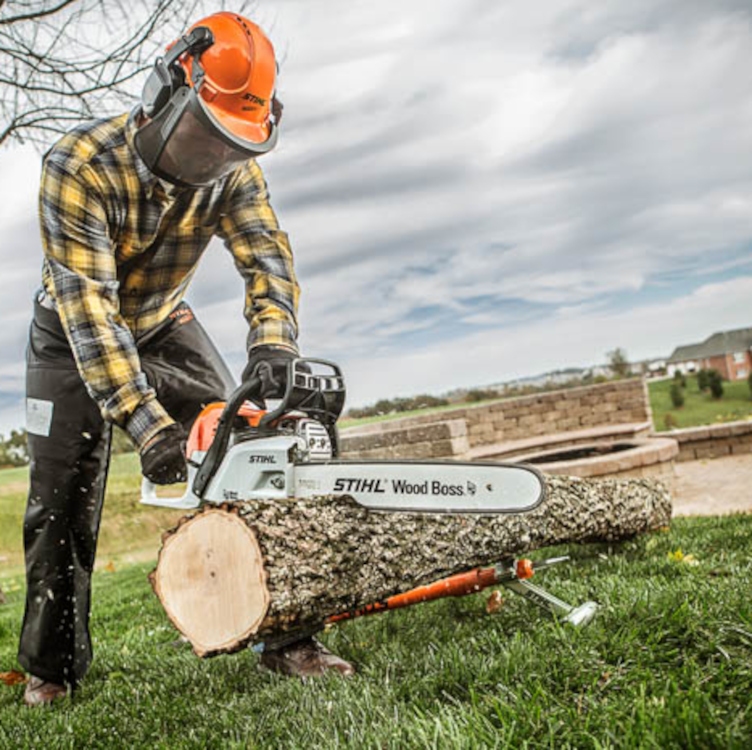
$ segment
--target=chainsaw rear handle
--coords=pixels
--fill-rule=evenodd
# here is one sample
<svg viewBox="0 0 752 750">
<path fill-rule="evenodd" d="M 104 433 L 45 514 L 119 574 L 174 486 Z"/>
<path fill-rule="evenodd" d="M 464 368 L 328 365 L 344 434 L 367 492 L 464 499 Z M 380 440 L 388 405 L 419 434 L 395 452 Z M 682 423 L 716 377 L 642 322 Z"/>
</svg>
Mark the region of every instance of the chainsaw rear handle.
<svg viewBox="0 0 752 750">
<path fill-rule="evenodd" d="M 344 381 L 339 366 L 326 360 L 309 358 L 296 358 L 288 363 L 287 380 L 285 394 L 276 409 L 264 415 L 259 426 L 269 425 L 290 411 L 299 410 L 323 423 L 330 437 L 334 455 L 338 453 L 336 422 L 344 406 L 345 394 Z M 275 389 L 272 366 L 267 362 L 260 362 L 254 369 L 250 379 L 242 384 L 233 392 L 224 408 L 212 443 L 193 482 L 193 492 L 199 499 L 203 497 L 227 450 L 232 433 L 234 419 L 246 400 L 263 403 L 264 395 Z M 311 372 L 311 365 L 318 365 L 331 368 L 331 375 L 318 375 Z"/>
<path fill-rule="evenodd" d="M 323 423 L 329 432 L 343 411 L 346 392 L 340 368 L 334 363 L 327 360 L 312 358 L 298 358 L 288 362 L 287 380 L 285 394 L 276 409 L 264 415 L 260 422 L 260 427 L 272 424 L 283 415 L 294 410 L 299 410 Z M 317 365 L 331 370 L 329 374 L 314 373 L 310 365 Z M 335 443 L 337 437 L 330 435 Z"/>
</svg>

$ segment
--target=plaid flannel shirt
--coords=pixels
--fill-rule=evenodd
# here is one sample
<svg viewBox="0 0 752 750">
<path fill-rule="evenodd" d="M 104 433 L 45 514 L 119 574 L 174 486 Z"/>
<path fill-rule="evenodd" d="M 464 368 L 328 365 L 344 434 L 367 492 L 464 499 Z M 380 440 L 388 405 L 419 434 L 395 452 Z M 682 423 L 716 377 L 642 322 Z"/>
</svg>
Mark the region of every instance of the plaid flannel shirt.
<svg viewBox="0 0 752 750">
<path fill-rule="evenodd" d="M 140 449 L 160 430 L 174 422 L 158 401 L 141 368 L 136 340 L 165 320 L 181 301 L 204 250 L 214 234 L 223 238 L 246 285 L 245 315 L 250 325 L 248 346 L 275 345 L 296 351 L 298 288 L 287 234 L 281 230 L 269 202 L 265 179 L 254 160 L 206 188 L 176 190 L 171 196 L 138 156 L 132 143 L 136 127 L 134 114 L 82 124 L 60 139 L 45 157 L 40 191 L 40 220 L 44 253 L 43 286 L 55 303 L 81 375 L 92 398 L 96 400 L 105 419 L 123 426 Z"/>
</svg>

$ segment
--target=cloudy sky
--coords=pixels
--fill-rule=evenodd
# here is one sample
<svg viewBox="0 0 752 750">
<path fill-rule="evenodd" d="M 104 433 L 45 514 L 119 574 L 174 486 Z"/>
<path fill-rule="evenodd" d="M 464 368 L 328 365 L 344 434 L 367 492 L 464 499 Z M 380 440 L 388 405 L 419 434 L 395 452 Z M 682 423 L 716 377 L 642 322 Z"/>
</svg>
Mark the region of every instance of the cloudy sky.
<svg viewBox="0 0 752 750">
<path fill-rule="evenodd" d="M 280 221 L 291 237 L 303 292 L 300 315 L 302 348 L 308 354 L 336 359 L 344 367 L 353 405 L 391 396 L 491 383 L 561 367 L 602 363 L 606 351 L 621 345 L 633 359 L 668 355 L 676 344 L 692 343 L 718 330 L 752 325 L 752 9 L 748 0 L 604 0 L 549 0 L 544 3 L 474 0 L 355 1 L 259 0 L 255 18 L 270 33 L 281 61 L 280 95 L 286 105 L 280 146 L 262 161 Z M 13 146 L 0 152 L 0 319 L 0 432 L 22 424 L 23 353 L 33 291 L 38 282 L 41 253 L 35 210 L 39 157 L 32 149 Z M 211 246 L 189 298 L 236 372 L 243 362 L 242 286 L 223 247 Z"/>
</svg>

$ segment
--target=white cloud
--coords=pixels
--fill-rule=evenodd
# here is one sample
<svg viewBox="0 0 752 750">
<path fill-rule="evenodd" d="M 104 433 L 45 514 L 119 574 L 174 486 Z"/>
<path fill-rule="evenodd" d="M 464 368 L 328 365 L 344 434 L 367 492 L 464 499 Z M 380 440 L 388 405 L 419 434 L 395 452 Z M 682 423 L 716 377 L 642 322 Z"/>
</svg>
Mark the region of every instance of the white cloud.
<svg viewBox="0 0 752 750">
<path fill-rule="evenodd" d="M 343 364 L 350 390 L 351 403 L 371 402 L 381 397 L 429 392 L 436 393 L 456 387 L 489 384 L 522 376 L 570 366 L 585 366 L 604 362 L 606 352 L 618 346 L 624 347 L 633 361 L 654 357 L 668 357 L 676 344 L 695 343 L 716 331 L 739 327 L 752 297 L 752 274 L 731 281 L 703 286 L 685 296 L 619 313 L 565 309 L 548 318 L 518 327 L 489 328 L 455 342 L 442 342 L 411 351 L 393 351 L 374 356 L 367 354 L 346 358 Z"/>
<path fill-rule="evenodd" d="M 280 148 L 262 161 L 282 225 L 291 235 L 302 285 L 301 326 L 304 349 L 344 361 L 355 400 L 365 401 L 400 390 L 406 393 L 488 382 L 554 367 L 598 361 L 613 345 L 625 346 L 632 355 L 667 354 L 675 344 L 700 338 L 715 330 L 748 324 L 749 247 L 752 240 L 752 180 L 748 165 L 752 144 L 752 25 L 748 1 L 654 0 L 560 0 L 545 4 L 425 1 L 401 2 L 258 0 L 255 15 L 270 31 L 282 59 L 280 93 L 286 105 Z M 40 252 L 34 216 L 38 158 L 24 149 L 0 153 L 0 225 L 2 229 L 0 290 L 0 372 L 20 373 L 29 297 L 38 279 Z M 242 289 L 226 252 L 212 246 L 213 260 L 203 263 L 191 293 L 199 314 L 237 370 L 243 358 Z M 687 292 L 710 275 L 735 272 L 740 279 Z M 635 297 L 630 312 L 615 312 L 613 300 Z"/>
</svg>

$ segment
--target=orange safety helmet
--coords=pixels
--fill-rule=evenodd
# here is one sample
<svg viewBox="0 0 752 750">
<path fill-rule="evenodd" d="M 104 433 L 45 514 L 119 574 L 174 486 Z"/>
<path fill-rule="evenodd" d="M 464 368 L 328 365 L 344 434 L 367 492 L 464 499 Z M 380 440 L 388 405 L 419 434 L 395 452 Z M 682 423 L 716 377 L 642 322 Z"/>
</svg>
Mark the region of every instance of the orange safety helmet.
<svg viewBox="0 0 752 750">
<path fill-rule="evenodd" d="M 199 186 L 212 183 L 243 162 L 268 152 L 276 145 L 278 134 L 275 116 L 282 108 L 275 106 L 274 96 L 277 68 L 272 44 L 256 24 L 234 13 L 218 12 L 194 24 L 185 36 L 168 46 L 166 56 L 157 60 L 142 93 L 142 112 L 150 119 L 136 133 L 136 148 L 150 169 L 159 176 L 178 185 Z"/>
</svg>

